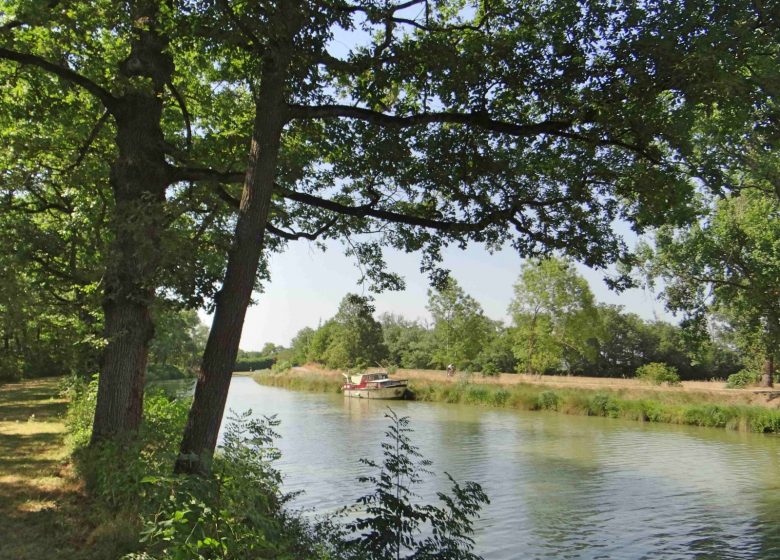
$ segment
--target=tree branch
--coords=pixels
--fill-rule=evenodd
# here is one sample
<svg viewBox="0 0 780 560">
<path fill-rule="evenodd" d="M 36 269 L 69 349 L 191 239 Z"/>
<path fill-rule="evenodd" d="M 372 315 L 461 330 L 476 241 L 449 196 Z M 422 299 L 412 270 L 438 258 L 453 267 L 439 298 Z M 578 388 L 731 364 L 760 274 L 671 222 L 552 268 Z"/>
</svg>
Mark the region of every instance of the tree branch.
<svg viewBox="0 0 780 560">
<path fill-rule="evenodd" d="M 358 119 L 382 126 L 396 127 L 403 128 L 438 123 L 462 124 L 514 136 L 533 136 L 546 133 L 557 134 L 572 126 L 573 121 L 545 121 L 540 123 L 518 124 L 491 119 L 486 113 L 435 112 L 404 116 L 397 116 L 358 107 L 334 104 L 330 105 L 310 106 L 290 105 L 291 119 L 316 119 L 351 118 Z"/>
<path fill-rule="evenodd" d="M 22 53 L 4 48 L 0 48 L 0 59 L 4 59 L 20 63 L 21 64 L 35 66 L 45 71 L 78 85 L 99 99 L 110 113 L 114 113 L 118 106 L 118 101 L 110 92 L 88 78 L 77 72 L 66 67 L 55 64 L 39 56 L 27 53 Z"/>
<path fill-rule="evenodd" d="M 277 228 L 270 223 L 266 225 L 266 231 L 278 237 L 288 240 L 293 240 L 306 239 L 314 241 L 336 224 L 339 218 L 338 215 L 324 224 L 319 228 L 313 232 L 288 232 L 281 229 Z"/>
<path fill-rule="evenodd" d="M 359 206 L 351 206 L 309 194 L 287 189 L 277 184 L 274 190 L 283 198 L 343 215 L 361 218 L 374 218 L 388 222 L 397 223 L 452 233 L 463 233 L 479 231 L 491 224 L 504 219 L 508 220 L 524 206 L 529 206 L 539 208 L 571 201 L 571 197 L 558 197 L 546 200 L 526 199 L 515 199 L 507 208 L 493 212 L 486 217 L 476 222 L 468 222 L 453 220 L 439 220 L 375 208 L 377 198 L 373 199 L 371 203 Z M 215 191 L 220 198 L 233 208 L 238 208 L 239 202 L 219 184 L 242 182 L 245 174 L 234 172 L 221 172 L 204 168 L 173 168 L 171 172 L 176 180 L 210 181 L 216 183 Z"/>
<path fill-rule="evenodd" d="M 183 119 L 186 127 L 186 142 L 187 150 L 190 151 L 192 147 L 192 133 L 191 118 L 184 99 L 175 87 L 172 81 L 169 81 L 167 85 L 181 110 Z"/>
<path fill-rule="evenodd" d="M 103 126 L 107 120 L 110 114 L 109 111 L 105 111 L 93 127 L 86 139 L 84 143 L 79 150 L 76 159 L 63 170 L 67 172 L 76 169 L 84 160 L 91 146 L 94 142 Z"/>
</svg>

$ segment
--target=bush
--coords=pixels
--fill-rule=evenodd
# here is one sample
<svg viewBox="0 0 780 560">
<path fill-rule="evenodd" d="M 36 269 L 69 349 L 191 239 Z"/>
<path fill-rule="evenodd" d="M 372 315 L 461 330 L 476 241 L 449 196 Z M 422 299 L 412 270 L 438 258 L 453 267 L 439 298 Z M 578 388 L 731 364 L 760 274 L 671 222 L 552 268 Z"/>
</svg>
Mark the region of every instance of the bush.
<svg viewBox="0 0 780 560">
<path fill-rule="evenodd" d="M 482 368 L 481 372 L 483 376 L 498 376 L 499 372 L 496 366 L 491 362 L 487 362 Z"/>
<path fill-rule="evenodd" d="M 293 365 L 290 361 L 284 360 L 279 362 L 275 363 L 270 367 L 273 372 L 280 372 L 292 369 Z"/>
<path fill-rule="evenodd" d="M 410 442 L 409 417 L 399 417 L 390 409 L 385 416 L 390 422 L 382 444 L 383 458 L 381 463 L 368 459 L 360 459 L 361 463 L 374 470 L 374 474 L 360 477 L 358 482 L 371 484 L 371 492 L 357 500 L 357 510 L 347 510 L 344 514 L 352 518 L 333 541 L 333 556 L 347 560 L 394 560 L 398 558 L 439 558 L 453 560 L 480 560 L 473 552 L 473 520 L 489 500 L 479 484 L 473 482 L 457 483 L 449 474 L 445 473 L 451 485 L 451 494 L 437 492 L 441 505 L 419 504 L 413 488 L 423 482 L 423 475 L 429 474 L 430 461 L 423 459 L 417 447 Z"/>
<path fill-rule="evenodd" d="M 541 410 L 557 410 L 560 402 L 560 398 L 555 392 L 551 391 L 542 391 L 537 397 L 536 404 L 535 408 Z"/>
<path fill-rule="evenodd" d="M 640 367 L 636 371 L 637 378 L 655 385 L 659 385 L 665 383 L 670 386 L 680 385 L 680 378 L 675 368 L 666 364 L 657 362 L 653 362 Z"/>
<path fill-rule="evenodd" d="M 742 388 L 757 383 L 760 379 L 760 373 L 747 369 L 743 369 L 738 372 L 728 376 L 727 380 L 726 387 L 731 388 Z"/>
<path fill-rule="evenodd" d="M 588 415 L 595 416 L 605 416 L 615 418 L 619 416 L 620 410 L 620 406 L 609 394 L 599 393 L 595 395 L 588 401 L 587 406 Z"/>
<path fill-rule="evenodd" d="M 282 477 L 273 464 L 281 455 L 273 443 L 277 435 L 273 430 L 280 422 L 273 417 L 251 419 L 251 410 L 230 419 L 210 477 L 174 476 L 148 476 L 143 479 L 152 507 L 143 516 L 142 540 L 154 556 L 159 559 L 202 558 L 319 558 L 316 532 L 296 515 L 288 513 L 284 506 L 296 495 L 283 493 L 280 488 Z"/>
<path fill-rule="evenodd" d="M 89 382 L 80 377 L 72 376 L 66 379 L 61 390 L 61 395 L 69 401 L 65 422 L 67 429 L 67 435 L 66 440 L 71 449 L 77 449 L 85 446 L 90 442 L 97 395 L 98 375 L 94 374 Z"/>
</svg>

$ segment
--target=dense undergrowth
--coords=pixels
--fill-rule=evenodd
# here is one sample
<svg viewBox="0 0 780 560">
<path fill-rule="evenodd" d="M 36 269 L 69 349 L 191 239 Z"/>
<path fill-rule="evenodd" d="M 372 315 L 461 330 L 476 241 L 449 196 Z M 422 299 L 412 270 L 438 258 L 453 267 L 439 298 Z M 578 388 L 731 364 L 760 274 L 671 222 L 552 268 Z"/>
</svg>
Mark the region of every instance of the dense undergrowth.
<svg viewBox="0 0 780 560">
<path fill-rule="evenodd" d="M 608 390 L 547 388 L 536 385 L 522 383 L 507 385 L 472 383 L 465 379 L 455 383 L 442 383 L 426 381 L 415 381 L 410 383 L 411 398 L 418 401 L 454 403 L 501 407 L 523 410 L 550 410 L 568 414 L 609 417 L 641 421 L 711 427 L 762 433 L 780 433 L 780 411 L 758 406 L 724 404 L 713 401 L 713 397 L 707 394 L 678 391 L 655 392 L 636 390 Z M 338 392 L 341 383 L 337 380 L 316 375 L 291 375 L 262 373 L 253 377 L 258 383 L 291 389 L 321 392 Z"/>
<path fill-rule="evenodd" d="M 439 494 L 441 505 L 419 504 L 413 489 L 427 472 L 428 462 L 421 458 L 409 437 L 408 419 L 391 414 L 381 463 L 364 460 L 368 473 L 359 480 L 370 485 L 367 495 L 330 518 L 305 517 L 290 506 L 294 495 L 282 491 L 282 476 L 273 463 L 281 456 L 274 444 L 278 420 L 273 417 L 254 418 L 249 411 L 231 417 L 209 476 L 202 477 L 171 474 L 178 445 L 187 417 L 188 402 L 172 398 L 161 391 L 152 391 L 145 396 L 144 420 L 137 440 L 89 446 L 97 384 L 74 380 L 64 388 L 70 403 L 67 419 L 69 443 L 77 472 L 84 480 L 93 505 L 92 516 L 98 526 L 93 535 L 94 558 L 122 558 L 126 560 L 297 559 L 327 560 L 410 559 L 478 560 L 473 551 L 472 522 L 487 499 L 478 483 L 452 484 L 451 495 Z"/>
</svg>

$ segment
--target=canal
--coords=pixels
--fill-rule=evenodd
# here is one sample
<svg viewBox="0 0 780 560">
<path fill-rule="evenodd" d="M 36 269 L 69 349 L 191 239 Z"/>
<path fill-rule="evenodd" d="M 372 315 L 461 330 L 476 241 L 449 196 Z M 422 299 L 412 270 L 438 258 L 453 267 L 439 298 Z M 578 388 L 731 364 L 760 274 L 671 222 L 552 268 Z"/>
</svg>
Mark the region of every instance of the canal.
<svg viewBox="0 0 780 560">
<path fill-rule="evenodd" d="M 459 481 L 472 480 L 481 483 L 491 500 L 477 524 L 477 552 L 491 560 L 524 558 L 575 559 L 617 558 L 682 559 L 780 558 L 780 438 L 710 429 L 652 424 L 549 413 L 502 410 L 463 405 L 346 399 L 340 395 L 295 392 L 258 385 L 249 377 L 233 377 L 227 409 L 279 416 L 282 458 L 278 465 L 285 476 L 285 490 L 305 492 L 295 502 L 296 507 L 328 513 L 353 502 L 369 489 L 357 483 L 357 476 L 368 473 L 358 460 L 362 457 L 379 458 L 388 404 L 401 416 L 411 417 L 414 441 L 438 474 L 419 490 L 426 500 L 447 487 L 443 470 Z"/>
</svg>

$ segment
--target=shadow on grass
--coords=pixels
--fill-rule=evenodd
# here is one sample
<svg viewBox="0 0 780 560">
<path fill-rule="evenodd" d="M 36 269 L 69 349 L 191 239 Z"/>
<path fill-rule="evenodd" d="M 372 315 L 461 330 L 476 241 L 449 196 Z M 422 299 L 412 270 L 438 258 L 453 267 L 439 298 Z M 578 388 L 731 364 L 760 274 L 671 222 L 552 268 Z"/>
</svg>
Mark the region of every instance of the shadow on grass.
<svg viewBox="0 0 780 560">
<path fill-rule="evenodd" d="M 89 522 L 89 503 L 77 479 L 71 475 L 67 461 L 68 453 L 63 441 L 65 433 L 62 420 L 66 409 L 66 402 L 58 398 L 58 379 L 46 379 L 0 386 L 0 558 L 24 560 L 106 559 L 118 557 L 116 547 L 107 539 L 99 541 L 99 536 L 94 534 L 94 524 Z"/>
</svg>

